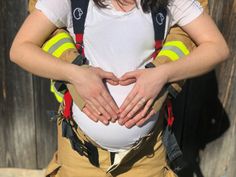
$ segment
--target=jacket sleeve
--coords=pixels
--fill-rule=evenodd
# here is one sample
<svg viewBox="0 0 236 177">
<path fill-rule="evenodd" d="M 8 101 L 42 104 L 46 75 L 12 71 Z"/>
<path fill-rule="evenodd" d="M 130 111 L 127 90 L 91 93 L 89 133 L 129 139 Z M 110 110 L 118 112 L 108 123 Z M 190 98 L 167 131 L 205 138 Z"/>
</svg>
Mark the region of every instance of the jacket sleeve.
<svg viewBox="0 0 236 177">
<path fill-rule="evenodd" d="M 79 58 L 80 55 L 77 50 L 75 46 L 74 42 L 72 38 L 68 32 L 62 29 L 57 29 L 49 38 L 43 45 L 42 48 L 44 51 L 61 60 L 63 60 L 70 63 L 76 63 L 80 57 Z M 59 81 L 51 80 L 51 82 L 50 89 L 59 103 L 63 103 L 64 95 L 64 94 L 67 90 L 68 89 L 76 105 L 82 110 L 85 105 L 84 101 L 76 90 L 72 84 Z M 88 65 L 84 64 L 81 66 L 85 67 L 89 67 Z"/>
</svg>

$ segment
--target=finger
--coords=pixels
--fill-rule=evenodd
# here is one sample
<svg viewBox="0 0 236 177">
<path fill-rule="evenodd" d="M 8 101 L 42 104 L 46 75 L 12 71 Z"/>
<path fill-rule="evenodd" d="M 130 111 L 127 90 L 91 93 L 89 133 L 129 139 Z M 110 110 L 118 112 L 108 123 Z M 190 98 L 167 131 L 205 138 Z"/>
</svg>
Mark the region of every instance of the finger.
<svg viewBox="0 0 236 177">
<path fill-rule="evenodd" d="M 150 112 L 148 112 L 147 116 L 143 118 L 136 123 L 136 125 L 140 127 L 149 119 L 151 119 L 149 118 L 155 114 L 157 113 L 152 109 Z"/>
<path fill-rule="evenodd" d="M 98 120 L 96 116 L 90 111 L 92 110 L 89 110 L 89 108 L 85 106 L 82 110 L 89 118 L 95 122 L 98 122 Z"/>
<path fill-rule="evenodd" d="M 109 124 L 105 121 L 103 121 L 108 119 L 101 113 L 99 114 L 93 110 L 96 109 L 94 105 L 90 102 L 89 101 L 87 105 L 86 103 L 86 107 L 89 108 L 90 112 L 92 112 L 96 118 L 97 119 L 101 122 L 105 124 L 106 125 L 107 125 Z"/>
<path fill-rule="evenodd" d="M 125 119 L 127 120 L 122 123 L 125 124 L 126 127 L 131 128 L 133 126 L 143 118 L 145 116 L 142 116 L 143 110 L 142 108 L 140 111 L 140 108 L 138 112 L 136 112 L 136 113 L 132 119 Z"/>
<path fill-rule="evenodd" d="M 103 91 L 102 94 L 103 97 L 106 101 L 111 107 L 115 113 L 116 116 L 119 112 L 119 108 L 115 101 L 114 100 L 111 96 L 107 91 Z"/>
<path fill-rule="evenodd" d="M 120 80 L 122 81 L 132 78 L 136 78 L 138 75 L 139 71 L 137 70 L 129 72 L 126 73 L 122 76 L 121 76 Z"/>
<path fill-rule="evenodd" d="M 148 100 L 148 101 L 145 106 L 141 113 L 141 116 L 144 117 L 145 117 L 148 112 L 149 109 L 150 111 L 150 108 L 154 100 L 155 99 L 152 99 Z"/>
<path fill-rule="evenodd" d="M 87 100 L 86 103 L 87 101 L 87 105 L 89 105 L 92 109 L 93 110 L 97 113 L 95 114 L 102 115 L 102 113 L 93 105 L 91 101 Z"/>
<path fill-rule="evenodd" d="M 96 117 L 98 117 L 102 115 L 103 114 L 98 114 L 95 110 L 94 112 L 94 108 L 89 104 L 86 104 L 85 106 L 90 112 L 92 114 Z"/>
<path fill-rule="evenodd" d="M 128 114 L 127 117 L 132 118 L 136 113 L 138 111 L 143 108 L 144 108 L 144 107 L 146 103 L 147 102 L 145 98 L 141 98 L 133 108 Z"/>
<path fill-rule="evenodd" d="M 106 79 L 107 82 L 112 85 L 118 85 L 120 83 L 115 81 L 114 81 L 110 79 Z"/>
<path fill-rule="evenodd" d="M 98 108 L 99 112 L 101 112 L 104 117 L 105 115 L 105 119 L 101 119 L 101 120 L 104 124 L 108 124 L 108 120 L 112 119 L 111 118 L 111 117 L 106 111 L 103 107 L 99 102 L 99 100 L 98 102 L 95 98 L 91 98 L 92 105 L 93 103 L 96 108 L 97 110 Z"/>
<path fill-rule="evenodd" d="M 126 122 L 125 125 L 126 127 L 130 128 L 136 124 L 141 120 L 146 119 L 149 114 L 150 114 L 150 113 L 152 109 L 155 115 L 155 111 L 151 108 L 150 110 L 150 106 L 151 104 L 149 103 L 153 101 L 151 99 L 151 101 L 149 100 L 145 106 L 146 107 L 142 110 L 131 119 Z M 149 107 L 148 111 L 147 111 L 143 117 L 144 111 L 144 109 L 147 107 Z M 146 105 L 149 104 L 149 106 Z M 144 116 L 146 115 L 147 113 L 147 116 Z"/>
<path fill-rule="evenodd" d="M 109 120 L 112 119 L 117 119 L 117 114 L 113 108 L 112 109 L 111 104 L 113 104 L 113 99 L 112 101 L 110 97 L 110 99 L 106 97 L 109 97 L 109 94 L 108 94 L 105 96 L 102 95 L 105 93 L 101 94 L 101 96 L 98 96 L 97 99 L 101 105 L 102 105 L 105 110 L 109 115 Z M 118 108 L 117 109 L 118 111 Z"/>
<path fill-rule="evenodd" d="M 106 79 L 113 80 L 115 82 L 119 83 L 119 79 L 113 74 L 115 73 L 105 71 L 101 69 L 100 71 L 100 75 L 101 77 Z"/>
<path fill-rule="evenodd" d="M 130 121 L 131 123 L 132 121 L 131 120 L 134 118 L 141 117 L 141 111 L 137 113 L 136 114 L 132 119 L 127 117 L 127 115 L 125 118 L 117 120 L 119 121 L 117 122 L 121 125 L 123 125 Z"/>
<path fill-rule="evenodd" d="M 130 78 L 126 80 L 119 81 L 119 84 L 124 86 L 129 85 L 136 82 L 136 78 Z"/>
<path fill-rule="evenodd" d="M 138 94 L 136 94 L 136 95 L 132 97 L 133 94 L 132 93 L 130 98 L 128 98 L 128 99 L 125 103 L 124 107 L 126 108 L 121 112 L 120 117 L 121 119 L 125 117 L 126 116 L 129 118 L 133 117 L 130 115 L 132 114 L 129 114 L 131 110 L 133 110 L 138 102 L 142 99 L 142 96 Z M 137 111 L 136 109 L 135 112 Z M 140 106 L 139 104 L 138 106 Z"/>
<path fill-rule="evenodd" d="M 101 113 L 100 115 L 93 111 L 93 108 L 88 104 L 86 104 L 86 107 L 90 112 L 91 113 L 95 116 L 96 119 L 103 123 L 103 120 L 107 118 L 103 115 Z M 106 123 L 105 125 L 107 125 Z"/>
<path fill-rule="evenodd" d="M 120 112 L 123 112 L 125 109 L 130 103 L 134 98 L 136 96 L 137 92 L 136 86 L 134 86 L 134 87 L 125 99 L 121 106 L 120 107 Z"/>
</svg>

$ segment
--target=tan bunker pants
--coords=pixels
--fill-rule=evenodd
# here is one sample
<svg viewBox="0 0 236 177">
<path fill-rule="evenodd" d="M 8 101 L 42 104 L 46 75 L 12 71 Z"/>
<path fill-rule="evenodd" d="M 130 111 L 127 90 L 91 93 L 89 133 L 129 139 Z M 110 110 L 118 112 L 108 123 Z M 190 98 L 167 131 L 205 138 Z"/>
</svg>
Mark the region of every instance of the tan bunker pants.
<svg viewBox="0 0 236 177">
<path fill-rule="evenodd" d="M 132 148 L 130 150 L 116 154 L 113 165 L 111 162 L 111 153 L 99 147 L 98 146 L 99 162 L 100 166 L 99 168 L 92 165 L 89 161 L 87 157 L 81 155 L 77 152 L 72 149 L 70 142 L 67 138 L 62 137 L 62 133 L 61 120 L 58 121 L 58 150 L 55 154 L 53 159 L 50 163 L 47 169 L 46 174 L 47 177 L 112 177 L 116 176 L 121 177 L 177 177 L 169 168 L 166 163 L 166 154 L 162 142 L 163 118 L 159 118 L 156 125 L 152 131 Z M 78 129 L 76 129 L 76 133 L 79 139 L 89 141 L 83 133 Z"/>
</svg>

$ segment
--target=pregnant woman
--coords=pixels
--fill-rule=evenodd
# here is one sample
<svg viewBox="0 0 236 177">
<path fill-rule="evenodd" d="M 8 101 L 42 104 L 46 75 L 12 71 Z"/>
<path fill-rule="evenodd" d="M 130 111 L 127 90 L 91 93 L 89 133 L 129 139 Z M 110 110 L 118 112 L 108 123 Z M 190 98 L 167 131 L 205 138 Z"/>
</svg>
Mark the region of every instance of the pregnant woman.
<svg viewBox="0 0 236 177">
<path fill-rule="evenodd" d="M 162 122 L 163 118 L 162 112 L 148 111 L 156 97 L 165 84 L 199 75 L 208 71 L 227 58 L 229 51 L 224 39 L 212 20 L 203 10 L 199 3 L 193 0 L 89 0 L 83 40 L 85 57 L 89 60 L 90 67 L 83 67 L 57 60 L 52 56 L 42 51 L 41 47 L 51 33 L 57 28 L 66 28 L 74 38 L 71 7 L 71 0 L 38 0 L 35 11 L 28 16 L 14 40 L 10 53 L 10 59 L 26 70 L 39 76 L 57 80 L 62 80 L 72 84 L 91 110 L 94 110 L 92 118 L 79 109 L 77 105 L 73 104 L 72 109 L 74 121 L 78 126 L 76 131 L 78 139 L 87 147 L 92 147 L 88 154 L 80 154 L 73 150 L 68 139 L 62 137 L 61 129 L 59 126 L 58 139 L 58 151 L 47 170 L 47 176 L 64 177 L 102 177 L 108 176 L 131 177 L 135 176 L 148 177 L 177 176 L 166 166 L 165 153 L 161 140 L 163 126 Z M 164 64 L 156 68 L 145 69 L 145 65 L 153 59 L 151 55 L 155 52 L 155 41 L 152 17 L 150 11 L 160 8 L 167 9 L 166 24 L 165 35 L 171 26 L 178 25 L 189 34 L 198 46 L 188 55 L 175 62 Z M 95 158 L 98 162 L 97 166 L 90 162 Z M 162 22 L 162 16 L 158 16 L 157 22 Z M 137 114 L 144 118 L 137 121 Z M 85 13 L 77 9 L 80 15 Z M 135 126 L 132 120 L 136 121 Z"/>
</svg>

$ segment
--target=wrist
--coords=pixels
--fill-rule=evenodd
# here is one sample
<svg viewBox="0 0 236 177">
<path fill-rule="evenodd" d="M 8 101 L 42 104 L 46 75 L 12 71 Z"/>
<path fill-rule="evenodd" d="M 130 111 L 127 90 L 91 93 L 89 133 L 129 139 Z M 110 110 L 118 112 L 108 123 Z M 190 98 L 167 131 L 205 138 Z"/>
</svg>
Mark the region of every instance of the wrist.
<svg viewBox="0 0 236 177">
<path fill-rule="evenodd" d="M 161 74 L 164 82 L 166 83 L 164 84 L 169 83 L 171 82 L 170 74 L 171 76 L 170 71 L 170 70 L 167 64 L 164 64 L 160 65 L 154 69 L 159 73 L 157 74 Z"/>
<path fill-rule="evenodd" d="M 66 65 L 65 65 L 64 69 L 64 73 L 63 71 L 65 78 L 65 80 L 70 83 L 74 84 L 76 81 L 76 77 L 77 79 L 79 78 L 75 76 L 79 76 L 81 71 L 80 68 L 81 67 L 76 65 L 69 63 Z"/>
</svg>

